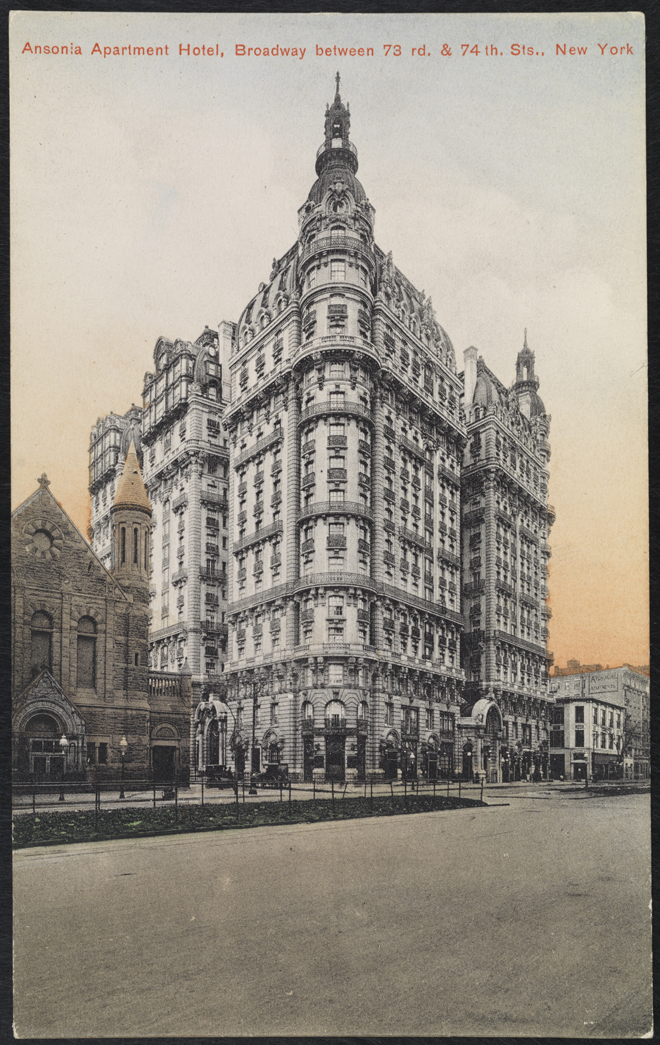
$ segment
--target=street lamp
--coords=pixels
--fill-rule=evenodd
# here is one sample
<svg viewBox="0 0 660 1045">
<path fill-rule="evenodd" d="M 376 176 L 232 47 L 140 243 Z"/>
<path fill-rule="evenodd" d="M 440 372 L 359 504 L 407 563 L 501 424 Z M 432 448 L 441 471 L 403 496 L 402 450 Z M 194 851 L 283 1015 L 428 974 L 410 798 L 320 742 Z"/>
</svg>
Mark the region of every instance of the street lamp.
<svg viewBox="0 0 660 1045">
<path fill-rule="evenodd" d="M 58 800 L 63 802 L 65 800 L 64 791 L 64 774 L 66 770 L 66 763 L 68 747 L 69 743 L 65 733 L 63 733 L 59 741 L 60 749 L 64 757 L 62 778 L 61 779 L 60 795 Z"/>
<path fill-rule="evenodd" d="M 119 800 L 125 800 L 124 783 L 124 768 L 125 758 L 128 747 L 128 743 L 124 734 L 121 739 L 119 744 L 120 750 L 121 772 L 121 782 Z"/>
</svg>

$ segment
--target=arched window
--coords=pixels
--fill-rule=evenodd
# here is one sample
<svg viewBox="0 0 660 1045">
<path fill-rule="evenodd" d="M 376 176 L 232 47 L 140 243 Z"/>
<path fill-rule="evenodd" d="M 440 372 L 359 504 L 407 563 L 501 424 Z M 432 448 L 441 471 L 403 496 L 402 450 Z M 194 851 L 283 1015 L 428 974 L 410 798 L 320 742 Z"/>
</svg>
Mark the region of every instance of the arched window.
<svg viewBox="0 0 660 1045">
<path fill-rule="evenodd" d="M 314 720 L 314 709 L 312 703 L 309 701 L 305 701 L 302 705 L 301 712 L 303 724 L 313 724 Z"/>
<path fill-rule="evenodd" d="M 120 530 L 120 561 L 122 565 L 126 563 L 126 532 L 125 527 L 122 526 Z"/>
<path fill-rule="evenodd" d="M 133 563 L 138 566 L 138 540 L 139 532 L 137 527 L 134 527 L 133 534 Z"/>
<path fill-rule="evenodd" d="M 341 728 L 345 726 L 346 720 L 345 706 L 343 702 L 339 701 L 331 701 L 326 706 L 326 728 Z"/>
<path fill-rule="evenodd" d="M 96 682 L 95 674 L 96 660 L 96 623 L 91 617 L 85 616 L 78 621 L 77 638 L 77 688 L 95 688 Z"/>
<path fill-rule="evenodd" d="M 34 676 L 45 670 L 52 670 L 52 620 L 47 613 L 39 611 L 34 614 L 31 620 L 31 672 Z"/>
<path fill-rule="evenodd" d="M 369 713 L 369 704 L 365 701 L 361 701 L 358 706 L 358 724 L 366 727 L 368 723 Z"/>
</svg>

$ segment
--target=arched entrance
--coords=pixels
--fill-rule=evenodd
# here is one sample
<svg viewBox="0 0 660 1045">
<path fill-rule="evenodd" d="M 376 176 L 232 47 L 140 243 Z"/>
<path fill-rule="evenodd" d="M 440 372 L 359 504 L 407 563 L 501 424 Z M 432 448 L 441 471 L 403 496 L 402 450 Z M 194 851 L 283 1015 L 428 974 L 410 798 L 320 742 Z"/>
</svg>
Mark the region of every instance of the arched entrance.
<svg viewBox="0 0 660 1045">
<path fill-rule="evenodd" d="M 63 731 L 62 725 L 53 715 L 43 712 L 35 715 L 26 723 L 25 730 L 28 751 L 29 771 L 36 781 L 60 781 L 64 775 L 66 767 L 65 762 L 65 755 L 60 745 L 60 741 Z"/>
</svg>

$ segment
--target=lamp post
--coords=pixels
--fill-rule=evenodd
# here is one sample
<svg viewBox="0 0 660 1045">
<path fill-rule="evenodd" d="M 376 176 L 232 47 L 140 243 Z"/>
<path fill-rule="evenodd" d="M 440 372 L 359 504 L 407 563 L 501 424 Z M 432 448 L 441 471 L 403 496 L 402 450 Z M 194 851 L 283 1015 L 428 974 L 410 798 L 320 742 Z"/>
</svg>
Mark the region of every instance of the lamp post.
<svg viewBox="0 0 660 1045">
<path fill-rule="evenodd" d="M 65 733 L 63 733 L 59 741 L 59 746 L 63 756 L 64 756 L 62 778 L 60 782 L 61 783 L 59 799 L 58 800 L 63 802 L 65 800 L 64 791 L 64 774 L 66 770 L 66 765 L 68 746 L 69 743 Z"/>
<path fill-rule="evenodd" d="M 121 774 L 121 780 L 119 800 L 125 800 L 124 783 L 124 768 L 125 758 L 128 747 L 128 743 L 125 736 L 122 736 L 119 746 L 120 748 Z"/>
</svg>

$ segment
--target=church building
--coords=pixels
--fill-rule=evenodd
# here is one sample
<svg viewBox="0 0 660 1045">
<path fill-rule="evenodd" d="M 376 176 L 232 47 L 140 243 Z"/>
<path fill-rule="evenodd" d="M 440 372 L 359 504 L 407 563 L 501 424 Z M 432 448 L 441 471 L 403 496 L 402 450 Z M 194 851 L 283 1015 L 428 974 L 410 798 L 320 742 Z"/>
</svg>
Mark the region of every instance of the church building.
<svg viewBox="0 0 660 1045">
<path fill-rule="evenodd" d="M 136 779 L 186 779 L 189 772 L 189 742 L 192 689 L 188 670 L 166 684 L 152 685 L 148 668 L 149 554 L 151 508 L 141 476 L 135 448 L 131 442 L 117 486 L 111 511 L 114 567 L 106 568 L 53 496 L 45 474 L 39 481 L 39 489 L 12 514 L 12 617 L 14 658 L 12 680 L 12 758 L 17 779 L 42 781 Z"/>
</svg>

